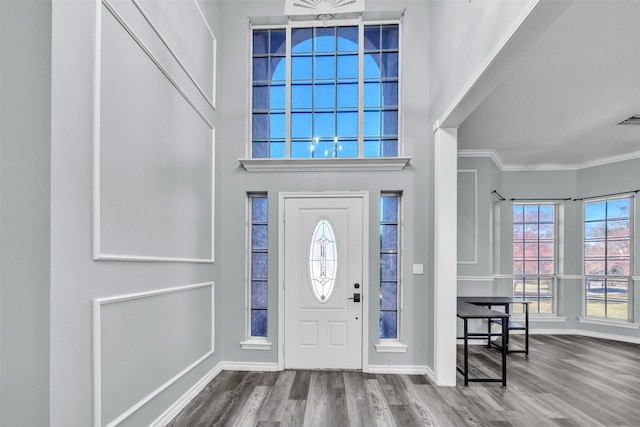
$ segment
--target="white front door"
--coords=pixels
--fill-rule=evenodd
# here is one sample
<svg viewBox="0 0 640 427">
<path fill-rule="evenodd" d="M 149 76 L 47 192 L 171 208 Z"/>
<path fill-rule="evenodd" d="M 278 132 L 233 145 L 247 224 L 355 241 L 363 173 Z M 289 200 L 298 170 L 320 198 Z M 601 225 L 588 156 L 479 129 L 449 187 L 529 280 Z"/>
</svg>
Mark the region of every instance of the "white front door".
<svg viewBox="0 0 640 427">
<path fill-rule="evenodd" d="M 363 284 L 365 248 L 364 243 L 367 221 L 363 220 L 366 197 L 360 192 L 359 196 L 323 197 L 284 197 L 284 234 L 283 266 L 284 318 L 284 367 L 288 369 L 362 369 L 363 309 L 366 297 Z"/>
</svg>

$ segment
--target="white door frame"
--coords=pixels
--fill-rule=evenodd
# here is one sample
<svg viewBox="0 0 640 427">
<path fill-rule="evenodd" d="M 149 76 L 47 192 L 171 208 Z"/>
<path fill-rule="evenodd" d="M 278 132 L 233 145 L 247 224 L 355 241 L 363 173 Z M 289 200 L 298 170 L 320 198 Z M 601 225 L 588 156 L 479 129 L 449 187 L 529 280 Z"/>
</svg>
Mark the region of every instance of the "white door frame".
<svg viewBox="0 0 640 427">
<path fill-rule="evenodd" d="M 369 191 L 337 191 L 335 192 L 280 192 L 278 204 L 278 370 L 284 370 L 284 350 L 285 330 L 284 326 L 285 316 L 284 281 L 284 209 L 286 199 L 305 198 L 360 198 L 363 202 L 363 210 L 362 225 L 363 229 L 362 280 L 362 344 L 361 354 L 362 358 L 362 372 L 368 372 L 368 346 L 369 316 L 369 250 Z"/>
</svg>

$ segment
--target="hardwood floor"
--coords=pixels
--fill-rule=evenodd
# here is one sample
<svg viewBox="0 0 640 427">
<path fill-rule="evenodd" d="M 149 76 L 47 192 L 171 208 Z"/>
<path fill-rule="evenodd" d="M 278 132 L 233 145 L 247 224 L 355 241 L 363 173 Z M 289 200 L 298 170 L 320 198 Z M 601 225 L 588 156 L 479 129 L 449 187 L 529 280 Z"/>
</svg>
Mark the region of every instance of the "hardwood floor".
<svg viewBox="0 0 640 427">
<path fill-rule="evenodd" d="M 222 372 L 170 423 L 170 427 L 193 426 L 451 426 L 640 426 L 640 345 L 576 336 L 537 336 L 530 336 L 530 357 L 515 353 L 508 357 L 507 389 L 495 383 L 470 383 L 469 387 L 462 387 L 462 376 L 458 374 L 456 387 L 437 387 L 423 375 L 386 375 L 347 371 Z M 500 366 L 499 352 L 475 344 L 470 349 L 470 374 L 474 376 L 493 375 Z M 460 347 L 457 361 L 461 363 L 462 351 Z M 520 337 L 514 336 L 512 343 L 517 344 Z"/>
</svg>

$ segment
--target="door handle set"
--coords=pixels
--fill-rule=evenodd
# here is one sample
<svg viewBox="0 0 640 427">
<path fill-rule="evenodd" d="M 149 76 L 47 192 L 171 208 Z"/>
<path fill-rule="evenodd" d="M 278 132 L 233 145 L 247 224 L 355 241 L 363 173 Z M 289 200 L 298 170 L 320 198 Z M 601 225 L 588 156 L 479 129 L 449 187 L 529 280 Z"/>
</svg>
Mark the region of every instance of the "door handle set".
<svg viewBox="0 0 640 427">
<path fill-rule="evenodd" d="M 352 300 L 357 303 L 361 302 L 361 294 L 359 293 L 355 293 L 354 292 L 353 297 L 347 299 Z"/>
</svg>

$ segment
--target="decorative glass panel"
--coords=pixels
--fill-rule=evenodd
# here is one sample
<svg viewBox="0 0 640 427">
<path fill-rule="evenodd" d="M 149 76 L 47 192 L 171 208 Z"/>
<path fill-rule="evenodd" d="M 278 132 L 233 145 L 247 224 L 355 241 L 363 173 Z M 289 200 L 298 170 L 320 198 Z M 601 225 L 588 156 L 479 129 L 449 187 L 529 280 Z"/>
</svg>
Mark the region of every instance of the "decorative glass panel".
<svg viewBox="0 0 640 427">
<path fill-rule="evenodd" d="M 319 221 L 314 230 L 310 244 L 309 267 L 312 291 L 314 296 L 319 302 L 324 303 L 328 302 L 333 292 L 335 284 L 335 277 L 337 269 L 337 249 L 334 232 L 329 222 L 323 219 Z"/>
</svg>

